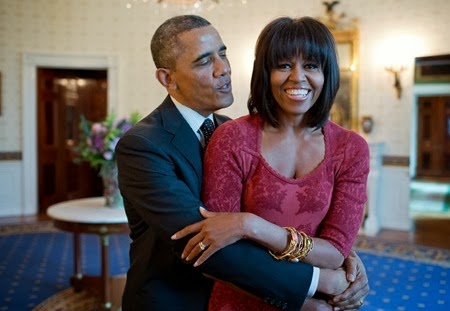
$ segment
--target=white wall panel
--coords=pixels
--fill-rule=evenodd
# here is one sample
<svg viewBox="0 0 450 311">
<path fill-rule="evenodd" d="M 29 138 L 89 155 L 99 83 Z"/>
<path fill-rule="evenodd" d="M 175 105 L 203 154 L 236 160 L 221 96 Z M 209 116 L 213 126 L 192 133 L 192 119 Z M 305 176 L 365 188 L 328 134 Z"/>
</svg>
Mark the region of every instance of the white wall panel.
<svg viewBox="0 0 450 311">
<path fill-rule="evenodd" d="M 381 182 L 379 192 L 380 220 L 381 228 L 401 230 L 408 230 L 411 228 L 411 224 L 409 204 L 409 195 L 410 191 L 409 182 L 409 171 L 407 167 L 384 166 L 381 175 Z"/>
<path fill-rule="evenodd" d="M 20 161 L 0 161 L 0 217 L 7 216 L 11 216 L 22 215 L 21 188 L 22 190 L 21 183 L 22 170 Z"/>
</svg>

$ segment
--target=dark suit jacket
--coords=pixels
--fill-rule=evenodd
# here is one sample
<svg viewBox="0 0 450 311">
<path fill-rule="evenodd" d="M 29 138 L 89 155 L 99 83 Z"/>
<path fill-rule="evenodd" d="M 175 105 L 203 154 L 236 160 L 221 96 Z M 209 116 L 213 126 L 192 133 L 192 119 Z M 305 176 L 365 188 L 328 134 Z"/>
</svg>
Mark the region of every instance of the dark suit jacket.
<svg viewBox="0 0 450 311">
<path fill-rule="evenodd" d="M 300 310 L 311 282 L 312 274 L 312 266 L 305 264 L 274 260 L 266 249 L 249 241 L 242 240 L 219 251 L 198 268 L 194 268 L 180 259 L 181 251 L 187 240 L 176 242 L 171 241 L 170 236 L 187 225 L 202 220 L 197 207 L 201 206 L 202 158 L 201 147 L 197 137 L 168 96 L 161 105 L 125 134 L 117 145 L 116 152 L 119 174 L 119 183 L 131 231 L 130 262 L 122 305 L 123 311 L 138 310 L 164 311 L 173 310 L 206 310 L 212 282 L 203 273 L 230 283 L 284 310 Z M 226 117 L 215 114 L 215 120 L 218 125 L 226 121 Z"/>
</svg>

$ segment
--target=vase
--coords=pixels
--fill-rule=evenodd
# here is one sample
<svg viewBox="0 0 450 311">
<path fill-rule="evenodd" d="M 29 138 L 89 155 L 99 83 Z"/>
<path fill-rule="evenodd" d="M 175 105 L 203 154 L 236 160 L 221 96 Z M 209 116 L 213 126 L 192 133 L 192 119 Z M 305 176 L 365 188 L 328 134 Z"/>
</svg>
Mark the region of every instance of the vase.
<svg viewBox="0 0 450 311">
<path fill-rule="evenodd" d="M 119 208 L 123 207 L 123 199 L 120 193 L 118 185 L 118 174 L 117 163 L 114 161 L 107 161 L 101 166 L 99 174 L 102 179 L 103 183 L 103 195 L 105 199 L 105 206 L 111 208 Z"/>
</svg>

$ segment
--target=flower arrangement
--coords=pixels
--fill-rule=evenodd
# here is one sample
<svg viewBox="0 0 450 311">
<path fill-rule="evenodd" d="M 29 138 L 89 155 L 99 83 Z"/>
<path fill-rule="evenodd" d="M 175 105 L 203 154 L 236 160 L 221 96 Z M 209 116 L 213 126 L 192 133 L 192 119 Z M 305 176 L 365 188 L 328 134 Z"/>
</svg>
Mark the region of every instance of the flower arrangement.
<svg viewBox="0 0 450 311">
<path fill-rule="evenodd" d="M 104 121 L 100 122 L 89 122 L 82 114 L 80 125 L 81 135 L 76 151 L 78 154 L 77 162 L 88 162 L 92 168 L 102 167 L 107 163 L 113 161 L 115 162 L 115 148 L 119 140 L 123 135 L 127 131 L 140 120 L 139 113 L 136 112 L 131 114 L 129 118 L 117 118 L 115 114 L 111 114 L 106 117 Z"/>
<path fill-rule="evenodd" d="M 103 195 L 106 199 L 105 204 L 106 207 L 123 207 L 123 200 L 120 194 L 117 177 L 117 166 L 115 156 L 115 148 L 119 140 L 124 134 L 128 130 L 139 121 L 140 117 L 138 113 L 134 113 L 128 118 L 117 118 L 115 114 L 111 114 L 106 117 L 104 121 L 100 122 L 89 122 L 83 115 L 81 116 L 80 129 L 81 133 L 79 142 L 75 150 L 79 154 L 75 161 L 78 163 L 83 162 L 88 162 L 91 167 L 100 169 L 99 174 L 103 181 Z"/>
</svg>

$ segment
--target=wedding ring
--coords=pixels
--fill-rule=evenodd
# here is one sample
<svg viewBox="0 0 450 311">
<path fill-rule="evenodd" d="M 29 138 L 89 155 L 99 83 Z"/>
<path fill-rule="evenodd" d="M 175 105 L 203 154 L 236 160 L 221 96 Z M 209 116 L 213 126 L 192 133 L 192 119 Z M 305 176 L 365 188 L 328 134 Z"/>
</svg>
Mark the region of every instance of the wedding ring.
<svg viewBox="0 0 450 311">
<path fill-rule="evenodd" d="M 201 250 L 204 251 L 206 249 L 206 245 L 203 244 L 201 240 L 198 244 Z"/>
</svg>

